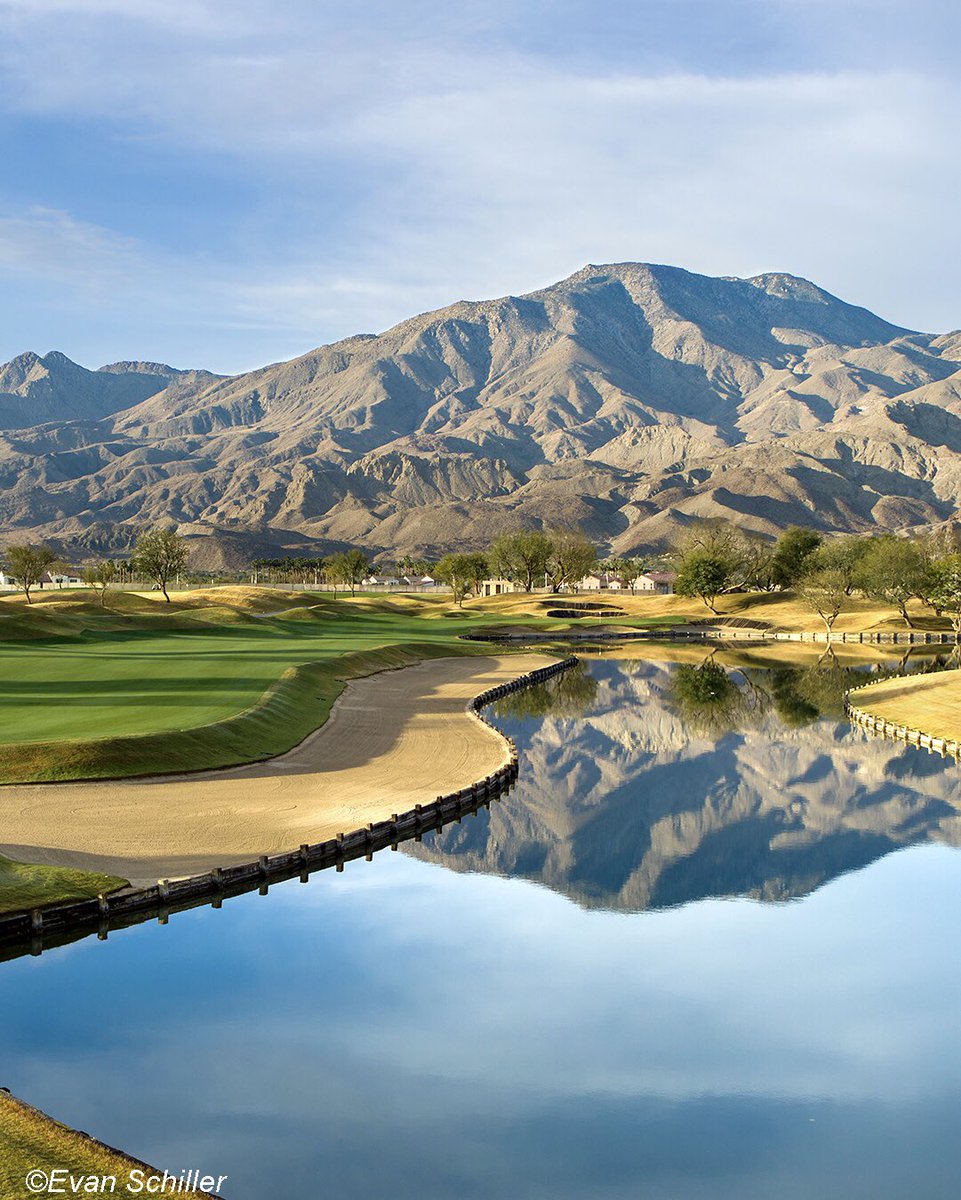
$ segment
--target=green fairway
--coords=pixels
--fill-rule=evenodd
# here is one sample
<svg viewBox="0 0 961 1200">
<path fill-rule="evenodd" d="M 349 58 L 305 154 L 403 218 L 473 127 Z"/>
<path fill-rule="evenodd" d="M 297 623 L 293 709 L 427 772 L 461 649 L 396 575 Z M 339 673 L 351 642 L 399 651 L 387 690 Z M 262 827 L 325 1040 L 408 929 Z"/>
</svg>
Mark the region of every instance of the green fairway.
<svg viewBox="0 0 961 1200">
<path fill-rule="evenodd" d="M 105 612 L 81 599 L 59 598 L 6 618 L 18 635 L 0 643 L 5 669 L 0 698 L 0 783 L 130 776 L 227 766 L 274 756 L 292 747 L 323 723 L 347 679 L 441 655 L 484 654 L 487 646 L 458 636 L 481 623 L 478 613 L 452 611 L 448 602 L 399 598 L 294 596 L 248 589 L 223 589 L 167 606 L 128 595 L 117 599 L 117 607 Z M 483 623 L 489 627 L 512 618 L 484 612 Z M 55 637 L 42 637 L 46 623 L 57 632 Z M 557 625 L 533 618 L 530 625 Z"/>
<path fill-rule="evenodd" d="M 455 641 L 450 630 L 434 622 L 377 613 L 364 616 L 287 620 L 280 618 L 237 626 L 164 633 L 87 633 L 77 640 L 3 645 L 4 679 L 0 696 L 0 743 L 134 735 L 184 729 L 219 721 L 253 705 L 288 667 L 393 644 L 418 642 L 449 645 Z"/>
</svg>

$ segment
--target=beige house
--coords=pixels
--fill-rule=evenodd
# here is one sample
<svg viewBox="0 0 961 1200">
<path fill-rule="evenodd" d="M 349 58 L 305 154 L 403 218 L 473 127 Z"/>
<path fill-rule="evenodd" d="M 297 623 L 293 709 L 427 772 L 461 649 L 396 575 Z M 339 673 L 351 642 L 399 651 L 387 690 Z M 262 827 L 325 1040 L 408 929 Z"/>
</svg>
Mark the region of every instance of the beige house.
<svg viewBox="0 0 961 1200">
<path fill-rule="evenodd" d="M 660 594 L 673 594 L 676 577 L 676 573 L 672 572 L 654 570 L 638 577 L 635 584 L 636 591 Z"/>
<path fill-rule="evenodd" d="M 512 581 L 505 579 L 487 579 L 482 581 L 481 586 L 481 596 L 486 597 L 514 593 L 516 590 L 516 586 Z"/>
</svg>

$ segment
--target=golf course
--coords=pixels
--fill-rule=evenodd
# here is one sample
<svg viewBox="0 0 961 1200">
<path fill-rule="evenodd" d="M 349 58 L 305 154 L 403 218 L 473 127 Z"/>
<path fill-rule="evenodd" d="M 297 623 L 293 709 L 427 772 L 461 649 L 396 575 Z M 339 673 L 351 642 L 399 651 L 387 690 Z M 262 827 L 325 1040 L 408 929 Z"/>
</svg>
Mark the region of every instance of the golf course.
<svg viewBox="0 0 961 1200">
<path fill-rule="evenodd" d="M 549 641 L 532 656 L 527 648 L 464 639 L 466 633 L 565 634 L 575 630 L 663 628 L 704 618 L 704 606 L 677 596 L 616 596 L 617 616 L 564 615 L 557 598 L 517 593 L 458 606 L 447 595 L 341 595 L 232 586 L 174 594 L 169 604 L 155 593 L 113 591 L 101 605 L 90 591 L 50 591 L 28 604 L 16 596 L 0 599 L 0 650 L 6 663 L 0 698 L 0 780 L 4 819 L 0 835 L 0 911 L 91 896 L 136 880 L 194 873 L 349 829 L 461 786 L 495 768 L 501 749 L 488 730 L 467 720 L 463 707 L 473 694 L 549 661 Z M 817 619 L 790 595 L 746 594 L 721 597 L 721 620 L 775 629 L 815 629 Z M 899 625 L 896 615 L 865 601 L 845 615 L 851 628 L 891 630 Z M 339 719 L 325 726 L 340 697 Z"/>
</svg>

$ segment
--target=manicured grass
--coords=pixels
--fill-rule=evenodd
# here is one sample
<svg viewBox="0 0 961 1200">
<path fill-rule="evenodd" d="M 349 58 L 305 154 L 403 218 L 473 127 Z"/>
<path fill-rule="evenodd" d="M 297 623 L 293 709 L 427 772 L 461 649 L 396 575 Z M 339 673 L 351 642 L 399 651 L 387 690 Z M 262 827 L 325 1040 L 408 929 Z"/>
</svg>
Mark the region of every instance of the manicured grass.
<svg viewBox="0 0 961 1200">
<path fill-rule="evenodd" d="M 66 868 L 25 864 L 0 856 L 0 912 L 16 911 L 33 908 L 60 901 L 88 899 L 124 886 L 126 881 L 117 877 Z"/>
<path fill-rule="evenodd" d="M 233 765 L 282 753 L 322 724 L 348 678 L 438 655 L 487 653 L 488 645 L 460 640 L 466 631 L 587 631 L 593 626 L 660 627 L 706 613 L 702 605 L 676 597 L 618 595 L 603 601 L 624 609 L 624 617 L 559 621 L 543 616 L 557 598 L 517 594 L 455 608 L 446 597 L 358 595 L 354 598 L 238 587 L 180 594 L 170 606 L 153 595 L 111 594 L 105 610 L 83 593 L 47 593 L 33 606 L 7 599 L 0 603 L 0 648 L 5 666 L 0 692 L 0 782 L 122 777 Z M 792 596 L 748 595 L 723 597 L 719 605 L 732 615 L 751 616 L 772 627 L 812 627 L 812 617 Z M 888 623 L 891 614 L 862 603 L 857 616 L 862 627 Z"/>
<path fill-rule="evenodd" d="M 480 653 L 485 648 L 458 640 L 458 635 L 478 620 L 459 613 L 440 621 L 441 609 L 359 601 L 327 600 L 316 606 L 261 619 L 225 620 L 222 606 L 195 611 L 187 623 L 183 611 L 159 612 L 152 626 L 118 624 L 113 617 L 86 611 L 74 635 L 42 640 L 8 641 L 0 646 L 4 667 L 0 693 L 0 740 L 1 744 L 136 735 L 186 729 L 222 721 L 254 705 L 288 668 L 331 661 L 347 654 L 365 654 L 393 645 L 444 647 L 446 653 Z M 286 605 L 290 598 L 280 597 L 276 603 Z"/>
<path fill-rule="evenodd" d="M 961 669 L 941 673 L 897 678 L 880 681 L 856 692 L 850 701 L 858 708 L 870 714 L 938 738 L 961 740 Z"/>
<path fill-rule="evenodd" d="M 444 601 L 363 597 L 344 599 L 239 589 L 218 590 L 169 606 L 131 596 L 118 597 L 127 611 L 101 611 L 87 602 L 56 599 L 28 615 L 35 630 L 53 609 L 57 638 L 7 641 L 0 646 L 6 669 L 0 693 L 0 783 L 133 776 L 227 766 L 274 756 L 292 747 L 323 723 L 347 679 L 444 655 L 485 654 L 488 645 L 460 640 L 459 634 L 478 624 L 477 616 L 452 610 Z"/>
<path fill-rule="evenodd" d="M 50 1118 L 46 1114 L 23 1103 L 0 1089 L 0 1195 L 6 1200 L 18 1200 L 31 1194 L 25 1182 L 29 1172 L 64 1169 L 76 1176 L 116 1176 L 116 1195 L 131 1195 L 130 1186 L 136 1187 L 140 1177 L 130 1172 L 140 1170 L 144 1179 L 162 1173 Z M 55 1185 L 70 1194 L 69 1184 L 55 1181 Z M 188 1194 L 196 1196 L 209 1195 L 198 1191 Z"/>
</svg>

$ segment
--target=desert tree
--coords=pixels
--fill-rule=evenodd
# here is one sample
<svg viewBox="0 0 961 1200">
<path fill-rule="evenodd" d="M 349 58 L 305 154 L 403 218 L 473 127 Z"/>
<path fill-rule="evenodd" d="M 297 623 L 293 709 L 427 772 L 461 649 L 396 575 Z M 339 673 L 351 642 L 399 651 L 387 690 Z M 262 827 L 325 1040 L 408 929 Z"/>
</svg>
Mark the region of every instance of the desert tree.
<svg viewBox="0 0 961 1200">
<path fill-rule="evenodd" d="M 18 586 L 24 591 L 27 602 L 32 604 L 31 593 L 32 588 L 41 582 L 45 573 L 51 570 L 59 560 L 55 552 L 49 546 L 42 544 L 14 544 L 6 546 L 4 554 L 7 572 Z"/>
<path fill-rule="evenodd" d="M 861 560 L 858 570 L 858 584 L 868 597 L 895 606 L 908 626 L 914 627 L 907 610 L 907 604 L 912 599 L 925 597 L 929 590 L 929 561 L 927 555 L 916 545 L 905 538 L 887 535 L 874 539 Z"/>
<path fill-rule="evenodd" d="M 927 599 L 941 611 L 949 614 L 957 643 L 961 641 L 961 553 L 955 552 L 936 560 L 929 566 L 928 578 Z"/>
<path fill-rule="evenodd" d="M 807 560 L 820 547 L 822 540 L 820 535 L 812 530 L 797 526 L 790 526 L 781 533 L 774 548 L 770 563 L 770 576 L 773 584 L 782 589 L 788 589 L 794 587 L 804 574 Z"/>
<path fill-rule="evenodd" d="M 837 568 L 822 567 L 807 571 L 796 584 L 797 593 L 803 601 L 818 613 L 825 625 L 828 636 L 832 632 L 835 622 L 848 600 L 847 583 L 845 573 Z"/>
<path fill-rule="evenodd" d="M 858 587 L 860 580 L 861 565 L 872 544 L 871 538 L 854 535 L 846 535 L 823 542 L 806 560 L 808 570 L 816 570 L 827 569 L 840 572 L 844 576 L 846 596 L 851 596 Z"/>
<path fill-rule="evenodd" d="M 355 594 L 357 586 L 363 582 L 370 570 L 369 561 L 362 551 L 355 548 L 335 554 L 330 558 L 328 566 L 328 573 L 332 581 L 336 584 L 342 584 L 350 589 L 351 595 Z"/>
<path fill-rule="evenodd" d="M 561 530 L 550 535 L 551 549 L 547 564 L 547 578 L 552 591 L 557 592 L 562 587 L 566 587 L 571 591 L 576 591 L 577 585 L 597 565 L 597 552 L 595 546 L 583 532 L 576 530 Z"/>
<path fill-rule="evenodd" d="M 87 565 L 83 568 L 82 577 L 84 582 L 97 593 L 101 607 L 105 607 L 106 594 L 109 587 L 117 579 L 117 570 L 115 564 L 110 560 L 102 560 Z"/>
<path fill-rule="evenodd" d="M 437 565 L 435 569 L 436 576 L 451 587 L 455 603 L 460 606 L 471 593 L 478 594 L 482 579 L 486 576 L 488 568 L 486 555 L 477 553 L 456 553 L 444 556 Z"/>
<path fill-rule="evenodd" d="M 542 532 L 534 530 L 521 530 L 501 535 L 495 540 L 488 555 L 490 568 L 494 573 L 521 583 L 528 593 L 532 592 L 535 585 L 545 578 L 553 549 L 552 539 Z"/>
<path fill-rule="evenodd" d="M 157 527 L 142 534 L 137 538 L 132 557 L 132 565 L 135 573 L 144 578 L 151 579 L 162 591 L 166 602 L 171 602 L 167 584 L 186 568 L 188 556 L 188 550 L 183 538 L 172 528 Z"/>
<path fill-rule="evenodd" d="M 637 579 L 644 571 L 644 565 L 641 559 L 624 557 L 612 557 L 601 564 L 601 569 L 617 578 L 634 593 Z"/>
</svg>

